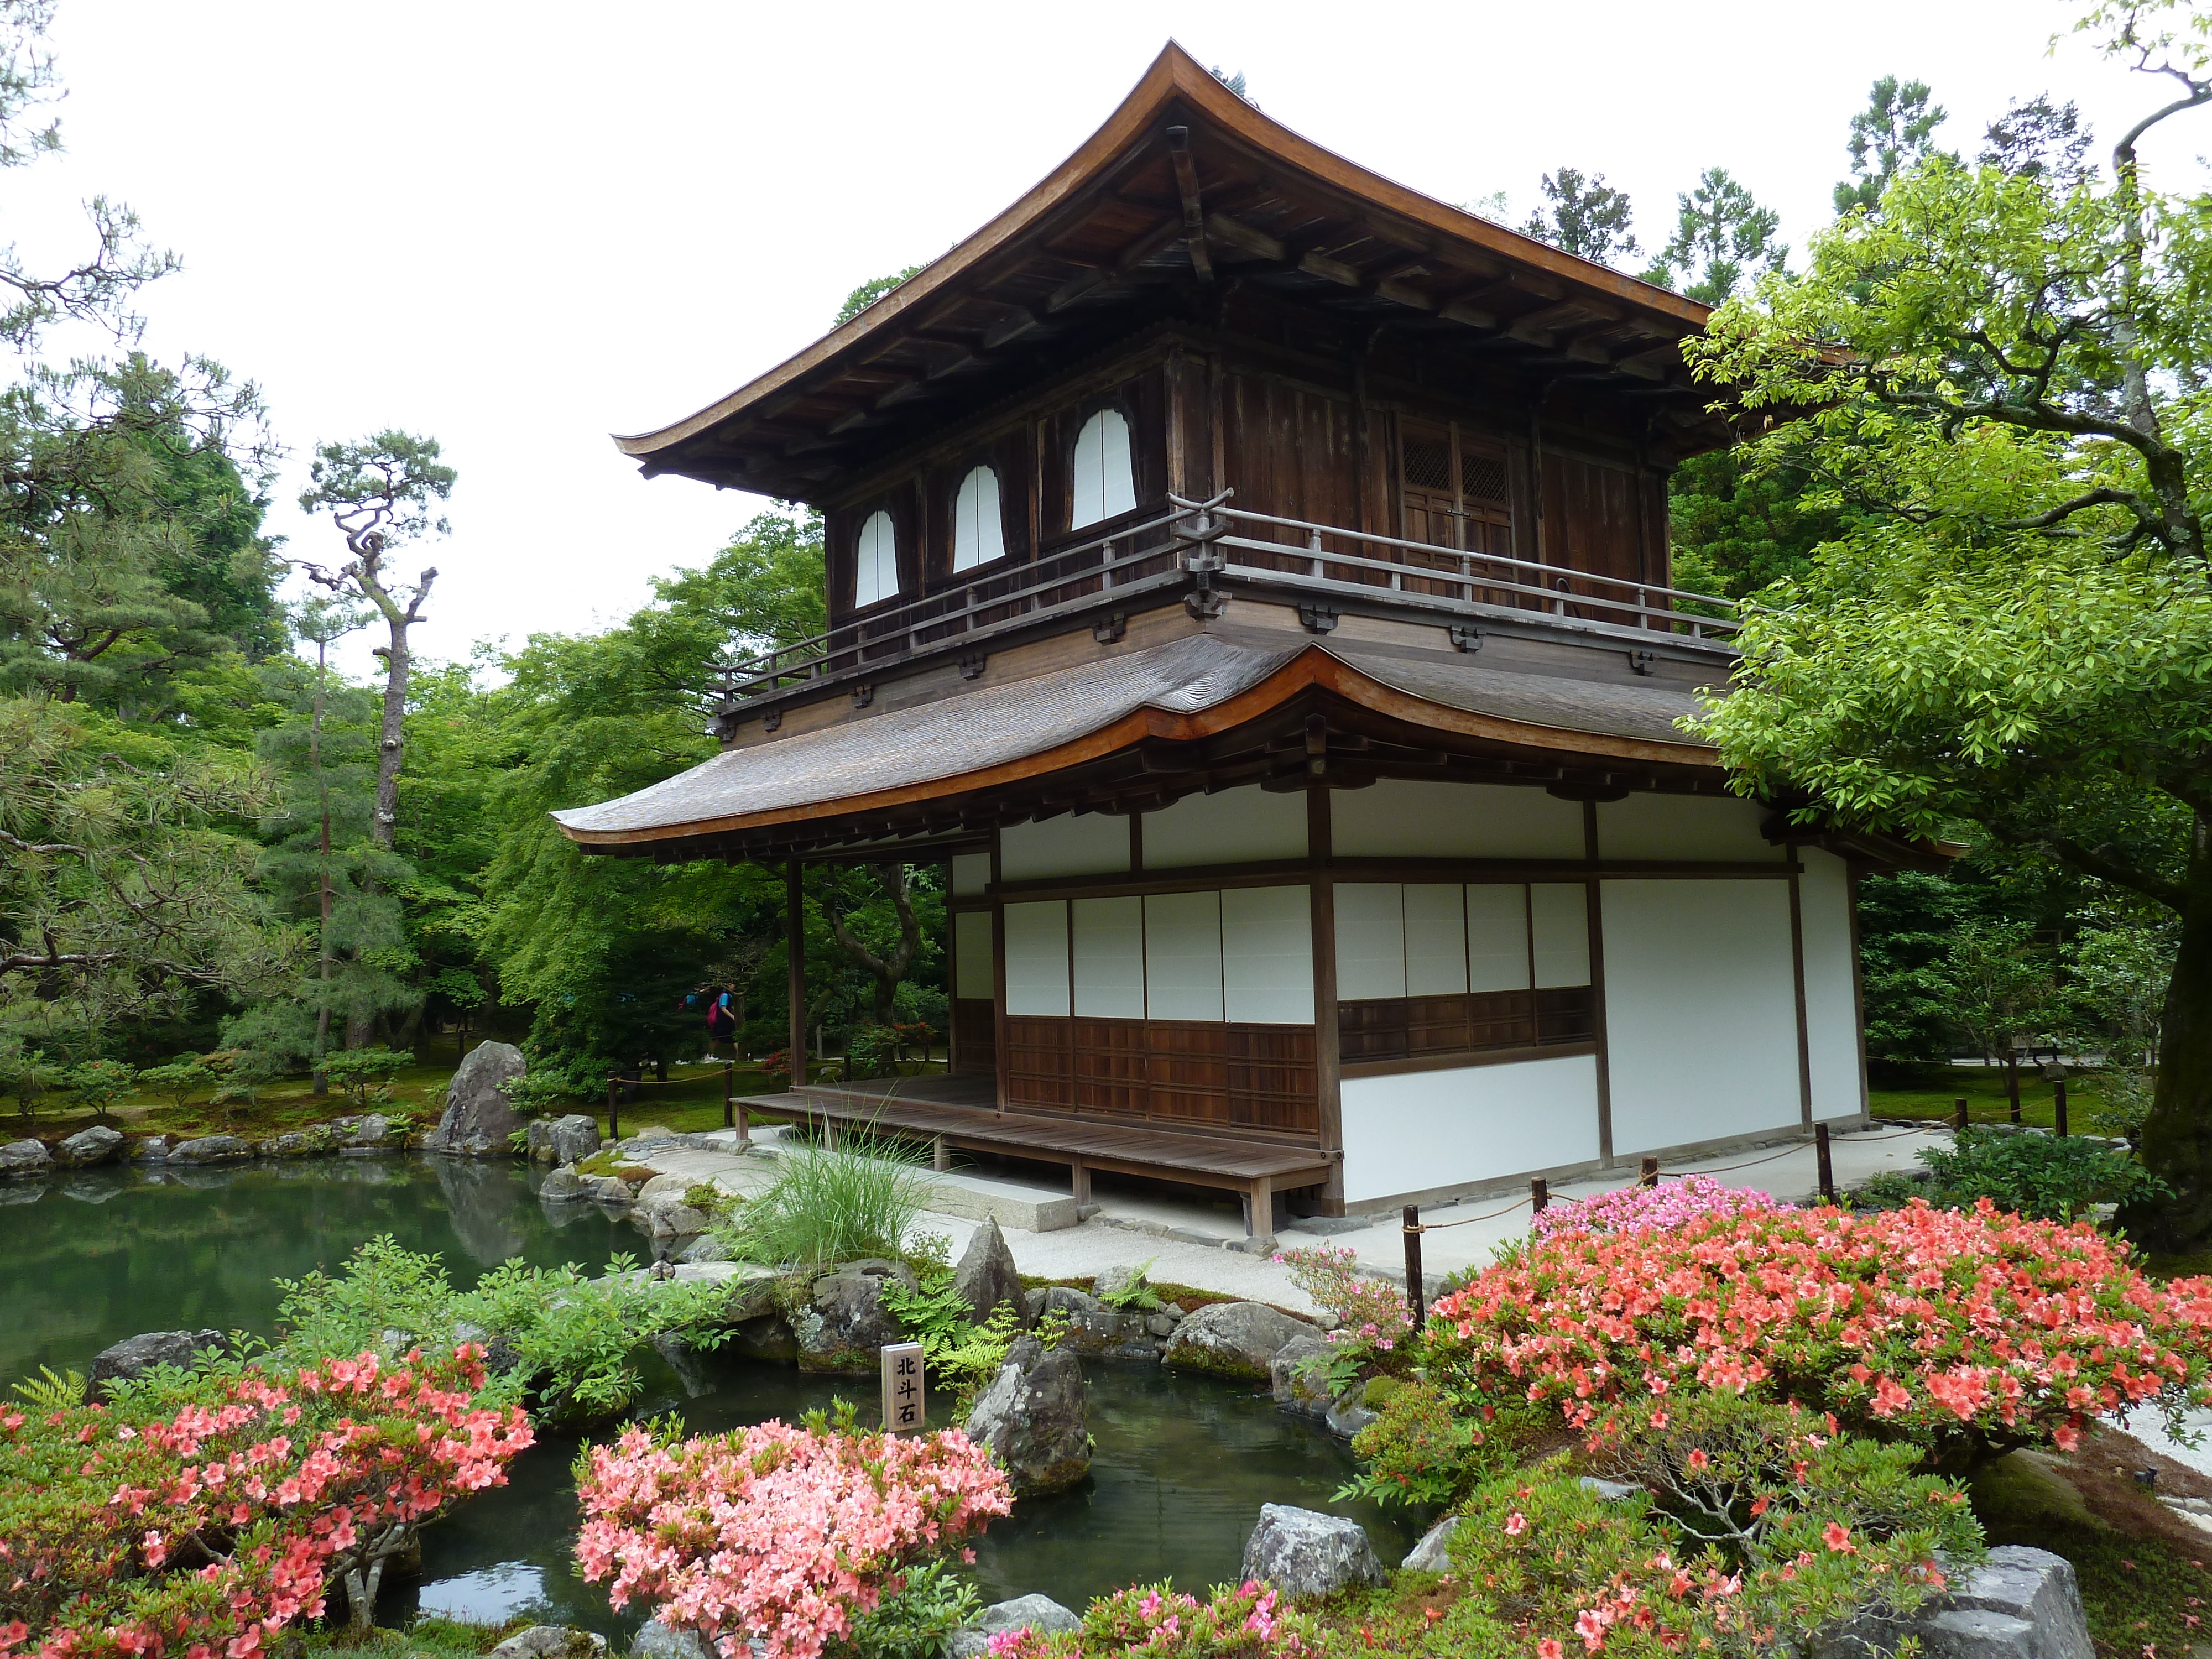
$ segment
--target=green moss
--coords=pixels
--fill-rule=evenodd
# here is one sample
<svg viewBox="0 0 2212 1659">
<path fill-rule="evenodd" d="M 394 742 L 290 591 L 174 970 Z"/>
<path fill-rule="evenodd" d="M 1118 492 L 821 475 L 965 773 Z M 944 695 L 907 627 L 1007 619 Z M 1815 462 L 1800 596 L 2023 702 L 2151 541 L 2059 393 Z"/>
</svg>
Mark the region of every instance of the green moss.
<svg viewBox="0 0 2212 1659">
<path fill-rule="evenodd" d="M 647 1167 L 629 1164 L 623 1161 L 618 1153 L 611 1149 L 604 1151 L 578 1163 L 576 1169 L 580 1175 L 590 1176 L 611 1176 L 633 1184 L 649 1179 L 655 1172 Z"/>
<path fill-rule="evenodd" d="M 347 1628 L 314 1632 L 276 1644 L 277 1659 L 480 1659 L 504 1639 L 538 1621 L 528 1615 L 520 1615 L 499 1624 L 479 1624 L 435 1617 L 420 1617 L 401 1630 L 378 1626 L 358 1638 Z"/>
<path fill-rule="evenodd" d="M 1392 1397 L 1402 1390 L 1406 1384 L 1403 1379 L 1385 1376 L 1377 1376 L 1368 1379 L 1362 1391 L 1361 1402 L 1368 1410 L 1381 1412 Z"/>
</svg>

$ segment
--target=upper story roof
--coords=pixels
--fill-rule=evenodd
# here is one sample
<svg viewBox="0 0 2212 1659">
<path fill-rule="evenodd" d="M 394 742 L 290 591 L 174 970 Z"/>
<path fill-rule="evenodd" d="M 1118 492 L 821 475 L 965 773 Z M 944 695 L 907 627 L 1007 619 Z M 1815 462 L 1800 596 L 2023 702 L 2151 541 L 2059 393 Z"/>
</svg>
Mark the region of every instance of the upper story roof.
<svg viewBox="0 0 2212 1659">
<path fill-rule="evenodd" d="M 1107 122 L 1037 186 L 943 257 L 796 356 L 702 410 L 659 429 L 615 440 L 650 476 L 665 471 L 788 499 L 819 501 L 872 458 L 1010 392 L 1154 316 L 1203 317 L 1231 285 L 1249 282 L 1298 297 L 1365 330 L 1408 330 L 1499 362 L 1661 402 L 1686 435 L 1714 422 L 1683 366 L 1678 343 L 1705 323 L 1705 306 L 1505 228 L 1385 179 L 1290 131 L 1236 94 L 1171 41 Z M 1683 445 L 1690 450 L 1726 440 L 1719 429 Z"/>
</svg>

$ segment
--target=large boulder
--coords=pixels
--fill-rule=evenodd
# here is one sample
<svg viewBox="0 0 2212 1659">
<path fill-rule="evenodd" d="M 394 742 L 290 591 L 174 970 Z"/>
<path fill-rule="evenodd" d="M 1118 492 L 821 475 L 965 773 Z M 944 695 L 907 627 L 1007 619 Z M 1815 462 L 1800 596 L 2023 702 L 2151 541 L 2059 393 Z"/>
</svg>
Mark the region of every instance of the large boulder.
<svg viewBox="0 0 2212 1659">
<path fill-rule="evenodd" d="M 978 1397 L 963 1428 L 969 1440 L 986 1446 L 1008 1472 L 1016 1496 L 1030 1496 L 1062 1490 L 1081 1481 L 1089 1471 L 1092 1445 L 1087 1425 L 1085 1387 L 1078 1355 L 1066 1346 L 1048 1350 L 1032 1335 L 1016 1340 L 992 1383 Z"/>
<path fill-rule="evenodd" d="M 1034 1593 L 984 1607 L 975 1620 L 949 1638 L 945 1650 L 950 1659 L 979 1659 L 988 1652 L 992 1637 L 1027 1628 L 1042 1636 L 1068 1632 L 1079 1629 L 1080 1620 L 1076 1613 L 1042 1594 Z"/>
<path fill-rule="evenodd" d="M 1268 1382 L 1272 1358 L 1292 1340 L 1316 1334 L 1313 1325 L 1259 1303 L 1239 1302 L 1206 1306 L 1178 1324 L 1163 1354 L 1164 1362 L 1173 1368 L 1204 1371 L 1239 1380 Z"/>
<path fill-rule="evenodd" d="M 1271 1358 L 1268 1370 L 1273 1399 L 1280 1410 L 1318 1422 L 1327 1419 L 1333 1403 L 1327 1386 L 1326 1364 L 1330 1347 L 1319 1334 L 1309 1334 L 1292 1338 Z"/>
<path fill-rule="evenodd" d="M 36 1174 L 46 1170 L 52 1163 L 51 1155 L 43 1143 L 34 1139 L 23 1139 L 0 1146 L 0 1176 Z"/>
<path fill-rule="evenodd" d="M 1001 1304 L 1011 1304 L 1017 1316 L 1026 1322 L 1025 1296 L 1015 1260 L 994 1218 L 975 1231 L 954 1271 L 954 1288 L 973 1310 L 977 1323 L 986 1321 Z"/>
<path fill-rule="evenodd" d="M 813 1282 L 808 1303 L 793 1317 L 801 1370 L 872 1376 L 879 1370 L 879 1348 L 905 1340 L 900 1323 L 881 1300 L 884 1281 L 896 1279 L 911 1291 L 918 1287 L 914 1272 L 903 1264 L 878 1260 L 866 1260 L 847 1264 Z"/>
<path fill-rule="evenodd" d="M 341 1132 L 340 1150 L 346 1152 L 380 1151 L 397 1151 L 400 1139 L 390 1119 L 381 1114 L 371 1112 L 356 1117 L 339 1120 L 329 1126 Z"/>
<path fill-rule="evenodd" d="M 582 1176 L 585 1196 L 599 1204 L 609 1207 L 628 1209 L 635 1202 L 633 1188 L 618 1176 Z"/>
<path fill-rule="evenodd" d="M 685 1202 L 681 1193 L 663 1193 L 640 1200 L 632 1219 L 645 1228 L 655 1241 L 694 1237 L 707 1231 L 711 1220 L 702 1211 Z"/>
<path fill-rule="evenodd" d="M 94 1125 L 72 1134 L 59 1143 L 53 1151 L 53 1163 L 63 1169 L 84 1168 L 103 1164 L 118 1156 L 125 1139 L 119 1131 L 104 1125 Z"/>
<path fill-rule="evenodd" d="M 491 1659 L 599 1659 L 608 1649 L 605 1636 L 572 1627 L 541 1625 L 530 1626 L 502 1640 L 491 1650 Z"/>
<path fill-rule="evenodd" d="M 88 1390 L 96 1396 L 101 1385 L 108 1380 L 135 1380 L 155 1365 L 168 1364 L 189 1370 L 198 1367 L 203 1352 L 211 1348 L 227 1355 L 230 1344 L 220 1331 L 208 1330 L 146 1332 L 111 1346 L 95 1356 L 90 1366 Z"/>
<path fill-rule="evenodd" d="M 1953 1578 L 1949 1588 L 1906 1620 L 1879 1621 L 1865 1617 L 1822 1633 L 1810 1646 L 1811 1659 L 1846 1659 L 1846 1656 L 1894 1655 L 1907 1638 L 1917 1638 L 1920 1651 L 1934 1659 L 2094 1659 L 2094 1651 L 2072 1563 L 2052 1553 L 2024 1545 L 1992 1548 L 1981 1564 Z"/>
<path fill-rule="evenodd" d="M 259 1148 L 260 1156 L 270 1158 L 297 1158 L 327 1155 L 337 1152 L 340 1136 L 327 1124 L 282 1133 L 262 1142 Z"/>
<path fill-rule="evenodd" d="M 1429 1528 L 1401 1563 L 1402 1571 L 1441 1573 L 1450 1571 L 1449 1547 L 1452 1539 L 1462 1525 L 1463 1517 L 1455 1516 L 1443 1518 Z"/>
<path fill-rule="evenodd" d="M 540 1183 L 538 1194 L 543 1201 L 580 1201 L 587 1197 L 583 1179 L 572 1166 L 564 1165 L 550 1170 Z"/>
<path fill-rule="evenodd" d="M 237 1136 L 218 1134 L 183 1141 L 171 1149 L 167 1160 L 168 1164 L 185 1165 L 228 1164 L 248 1161 L 253 1157 L 253 1148 L 247 1141 Z"/>
<path fill-rule="evenodd" d="M 1385 1580 L 1383 1571 L 1364 1528 L 1355 1522 L 1300 1508 L 1270 1504 L 1262 1506 L 1259 1522 L 1248 1540 L 1243 1560 L 1243 1578 L 1272 1584 L 1287 1598 L 1294 1600 L 1329 1595 L 1355 1583 L 1378 1585 Z"/>
<path fill-rule="evenodd" d="M 734 1259 L 734 1254 L 727 1243 L 713 1233 L 705 1233 L 684 1240 L 672 1242 L 680 1247 L 672 1249 L 669 1259 L 682 1264 L 693 1264 L 730 1261 Z"/>
<path fill-rule="evenodd" d="M 422 1140 L 423 1150 L 468 1157 L 504 1157 L 513 1154 L 511 1138 L 523 1122 L 508 1101 L 505 1087 L 526 1073 L 526 1058 L 514 1045 L 486 1041 L 470 1051 L 451 1080 L 446 1108 L 436 1127 Z"/>
<path fill-rule="evenodd" d="M 601 1139 L 595 1119 L 580 1113 L 553 1118 L 533 1118 L 526 1125 L 526 1147 L 531 1162 L 542 1165 L 571 1164 L 594 1155 L 600 1148 Z"/>
<path fill-rule="evenodd" d="M 1085 1357 L 1156 1360 L 1159 1352 L 1158 1344 L 1146 1331 L 1143 1315 L 1120 1311 L 1086 1292 L 1066 1286 L 1053 1286 L 1047 1288 L 1041 1308 L 1042 1315 L 1060 1314 L 1068 1321 L 1065 1343 Z"/>
</svg>

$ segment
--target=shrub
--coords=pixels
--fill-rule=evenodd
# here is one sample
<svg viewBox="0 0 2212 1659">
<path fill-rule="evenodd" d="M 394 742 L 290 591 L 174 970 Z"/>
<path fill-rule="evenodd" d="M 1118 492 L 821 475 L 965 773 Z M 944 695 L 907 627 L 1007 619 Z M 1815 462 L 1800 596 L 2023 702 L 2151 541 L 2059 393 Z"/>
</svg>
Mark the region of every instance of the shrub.
<svg viewBox="0 0 2212 1659">
<path fill-rule="evenodd" d="M 941 1659 L 953 1635 L 971 1621 L 982 1608 L 982 1599 L 970 1582 L 955 1576 L 944 1561 L 932 1561 L 906 1572 L 895 1592 L 886 1595 L 877 1606 L 854 1617 L 848 1646 L 852 1652 L 866 1659 Z"/>
<path fill-rule="evenodd" d="M 161 1066 L 144 1069 L 137 1073 L 137 1085 L 167 1097 L 180 1111 L 188 1105 L 191 1096 L 204 1090 L 212 1091 L 217 1080 L 215 1073 L 198 1055 L 185 1055 Z"/>
<path fill-rule="evenodd" d="M 704 1634 L 732 1659 L 757 1638 L 770 1659 L 814 1659 L 901 1584 L 901 1576 L 1012 1510 L 1011 1487 L 988 1453 L 956 1431 L 901 1437 L 858 1430 L 852 1406 L 839 1401 L 833 1418 L 812 1412 L 799 1428 L 774 1421 L 678 1443 L 632 1425 L 611 1446 L 586 1446 L 578 1461 L 575 1481 L 585 1521 L 574 1549 L 586 1582 L 609 1581 L 609 1600 L 620 1609 L 635 1595 L 653 1600 L 664 1621 Z"/>
<path fill-rule="evenodd" d="M 132 1093 L 134 1073 L 131 1067 L 118 1061 L 95 1059 L 81 1064 L 70 1069 L 66 1079 L 79 1103 L 104 1122 L 112 1106 Z"/>
<path fill-rule="evenodd" d="M 400 1071 L 414 1064 L 414 1054 L 380 1046 L 329 1052 L 321 1058 L 320 1068 L 329 1082 L 348 1096 L 356 1108 L 362 1110 L 391 1099 L 392 1085 Z"/>
<path fill-rule="evenodd" d="M 847 1038 L 847 1077 L 856 1079 L 882 1076 L 894 1070 L 902 1039 L 896 1027 L 870 1024 L 856 1026 Z"/>
<path fill-rule="evenodd" d="M 1146 1659 L 1285 1659 L 1322 1651 L 1319 1630 L 1308 1616 L 1279 1605 L 1277 1591 L 1249 1581 L 1240 1587 L 1216 1586 L 1204 1602 L 1165 1583 L 1134 1586 L 1093 1601 L 1075 1632 L 1045 1637 L 1025 1628 L 994 1634 L 988 1649 L 994 1659 L 1118 1659 L 1140 1655 Z"/>
<path fill-rule="evenodd" d="M 815 1265 L 862 1257 L 897 1257 L 929 1192 L 916 1155 L 900 1144 L 864 1130 L 846 1133 L 836 1147 L 787 1152 L 779 1159 L 775 1179 L 745 1204 L 722 1235 L 741 1257 L 768 1265 Z"/>
<path fill-rule="evenodd" d="M 1790 1209 L 1761 1191 L 1730 1188 L 1707 1176 L 1693 1174 L 1677 1181 L 1617 1189 L 1588 1200 L 1555 1202 L 1533 1216 L 1530 1232 L 1540 1238 L 1568 1231 L 1615 1233 L 1669 1227 L 1707 1216 L 1729 1216 Z"/>
<path fill-rule="evenodd" d="M 1709 1214 L 1672 1227 L 1611 1234 L 1571 1229 L 1527 1242 L 1436 1305 L 1427 1339 L 1432 1377 L 1473 1401 L 1546 1401 L 1598 1442 L 1638 1429 L 1657 1401 L 1697 1387 L 1805 1405 L 1885 1439 L 1909 1438 L 1942 1457 L 1980 1455 L 1994 1449 L 2048 1443 L 2071 1450 L 2092 1417 L 2148 1404 L 2174 1425 L 2207 1376 L 2212 1279 L 2153 1284 L 2131 1265 L 2127 1247 L 2084 1224 L 2068 1226 L 1998 1214 L 1985 1200 L 1972 1212 L 1936 1211 L 1921 1202 L 1893 1213 L 1857 1214 L 1832 1207 Z"/>
<path fill-rule="evenodd" d="M 1814 1433 L 1815 1420 L 1780 1409 L 1709 1395 L 1638 1442 L 1620 1471 L 1654 1483 L 1658 1492 L 1611 1502 L 1581 1484 L 1562 1459 L 1490 1482 L 1472 1500 L 1449 1547 L 1454 1571 L 1481 1592 L 1463 1596 L 1445 1615 L 1431 1644 L 1442 1651 L 1477 1654 L 1606 1652 L 1618 1659 L 1687 1651 L 1749 1656 L 1800 1650 L 1813 1633 L 1856 1617 L 1886 1622 L 1907 1615 L 1946 1583 L 1938 1555 L 1955 1565 L 1978 1558 L 1981 1535 L 1962 1491 L 1931 1477 L 1912 1474 L 1913 1449 Z"/>
<path fill-rule="evenodd" d="M 39 1097 L 64 1080 L 64 1068 L 46 1060 L 43 1051 L 27 1048 L 19 1034 L 0 1034 L 0 1091 L 15 1097 L 19 1115 L 27 1117 L 33 1114 Z"/>
<path fill-rule="evenodd" d="M 1952 1147 L 1931 1146 L 1919 1152 L 1919 1159 L 1934 1175 L 1931 1201 L 1942 1207 L 1965 1208 L 1984 1198 L 2003 1210 L 2046 1220 L 2070 1220 L 2099 1202 L 2131 1203 L 2167 1194 L 2170 1188 L 2129 1153 L 2083 1139 L 1971 1127 L 1957 1136 Z"/>
<path fill-rule="evenodd" d="M 77 1405 L 34 1413 L 0 1410 L 0 1538 L 6 1539 L 10 1568 L 0 1593 L 0 1648 L 28 1644 L 42 1659 L 213 1654 L 252 1659 L 278 1629 L 322 1613 L 326 1579 L 344 1587 L 356 1630 L 367 1629 L 385 1561 L 408 1545 L 419 1526 L 465 1493 L 503 1483 L 505 1465 L 533 1438 L 520 1411 L 477 1408 L 471 1397 L 484 1381 L 478 1349 L 466 1345 L 443 1357 L 413 1352 L 388 1364 L 368 1352 L 301 1370 L 234 1364 L 186 1380 L 171 1372 L 161 1412 L 134 1410 L 163 1395 L 165 1379 L 121 1391 L 110 1405 Z"/>
<path fill-rule="evenodd" d="M 1326 1369 L 1330 1392 L 1338 1391 L 1370 1367 L 1399 1373 L 1411 1367 L 1412 1350 L 1406 1345 L 1413 1328 L 1405 1294 L 1395 1286 L 1359 1273 L 1357 1253 L 1347 1248 L 1323 1243 L 1276 1253 L 1273 1259 L 1290 1267 L 1295 1283 L 1339 1322 L 1323 1339 L 1331 1347 Z"/>
<path fill-rule="evenodd" d="M 1334 1494 L 1338 1502 L 1355 1498 L 1428 1506 L 1449 1504 L 1469 1484 L 1480 1466 L 1486 1473 L 1497 1457 L 1481 1454 L 1494 1443 L 1501 1449 L 1510 1444 L 1510 1436 L 1492 1434 L 1491 1426 L 1455 1413 L 1448 1399 L 1435 1388 L 1419 1382 L 1399 1382 L 1379 1404 L 1377 1419 L 1354 1436 L 1352 1449 L 1360 1461 L 1359 1473 Z"/>
<path fill-rule="evenodd" d="M 535 1068 L 504 1085 L 502 1091 L 513 1110 L 520 1116 L 529 1118 L 544 1115 L 562 1105 L 592 1097 L 590 1091 L 580 1089 L 574 1080 L 559 1070 Z"/>
</svg>

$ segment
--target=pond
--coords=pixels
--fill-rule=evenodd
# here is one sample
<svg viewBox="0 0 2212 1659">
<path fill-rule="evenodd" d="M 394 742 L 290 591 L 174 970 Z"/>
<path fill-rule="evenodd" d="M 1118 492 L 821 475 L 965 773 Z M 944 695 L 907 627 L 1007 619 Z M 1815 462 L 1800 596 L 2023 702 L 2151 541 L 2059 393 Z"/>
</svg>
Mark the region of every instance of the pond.
<svg viewBox="0 0 2212 1659">
<path fill-rule="evenodd" d="M 0 1187 L 11 1270 L 0 1298 L 0 1382 L 13 1382 L 45 1365 L 83 1370 L 101 1347 L 141 1330 L 173 1328 L 271 1329 L 279 1295 L 271 1279 L 339 1266 L 362 1241 L 387 1232 L 406 1249 L 438 1254 L 458 1285 L 512 1256 L 541 1267 L 571 1261 L 597 1270 L 616 1254 L 646 1255 L 639 1232 L 590 1206 L 540 1204 L 532 1175 L 516 1165 L 414 1158 L 325 1160 L 206 1171 L 97 1170 L 37 1185 Z M 978 1540 L 975 1576 L 988 1601 L 1040 1590 L 1070 1607 L 1128 1583 L 1168 1579 L 1194 1593 L 1236 1577 L 1244 1540 L 1263 1502 L 1291 1503 L 1361 1519 L 1387 1565 L 1411 1545 L 1409 1528 L 1390 1513 L 1331 1500 L 1354 1466 L 1343 1443 L 1277 1411 L 1264 1393 L 1151 1366 L 1085 1361 L 1095 1455 L 1091 1479 L 1070 1493 L 1024 1502 Z M 511 1468 L 509 1485 L 468 1501 L 425 1533 L 422 1580 L 388 1587 L 379 1616 L 392 1620 L 419 1609 L 489 1620 L 528 1609 L 547 1619 L 627 1638 L 644 1617 L 636 1607 L 616 1614 L 599 1589 L 577 1578 L 568 1549 L 577 1522 L 570 1469 L 579 1437 L 549 1432 Z M 694 1431 L 719 1430 L 825 1406 L 837 1394 L 866 1401 L 866 1380 L 807 1377 L 792 1368 L 707 1353 L 680 1375 L 647 1352 L 639 1416 L 678 1413 Z"/>
</svg>

